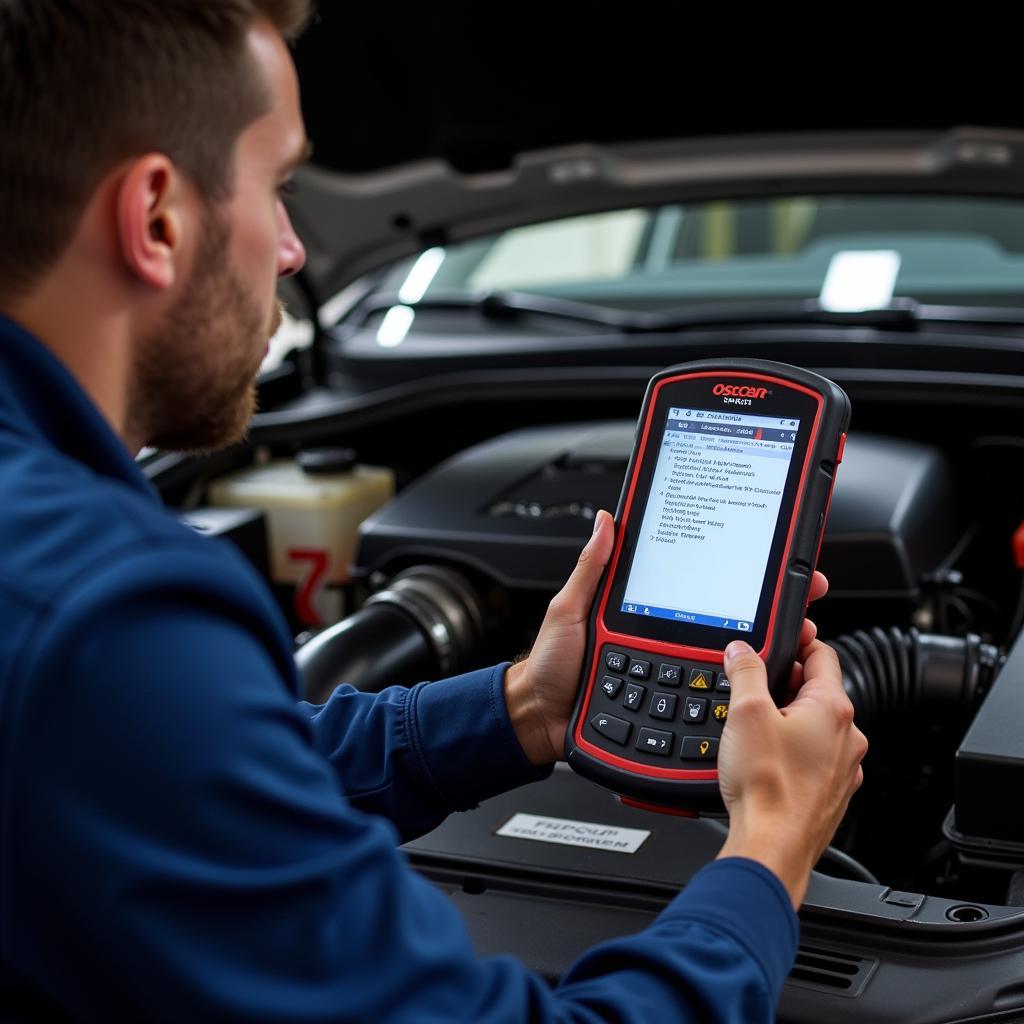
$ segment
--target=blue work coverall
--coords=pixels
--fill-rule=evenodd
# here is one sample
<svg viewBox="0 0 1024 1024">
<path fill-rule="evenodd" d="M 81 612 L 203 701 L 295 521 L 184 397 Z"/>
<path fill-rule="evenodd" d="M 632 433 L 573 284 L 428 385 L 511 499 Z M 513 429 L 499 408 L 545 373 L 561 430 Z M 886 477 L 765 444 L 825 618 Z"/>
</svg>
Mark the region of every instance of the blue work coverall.
<svg viewBox="0 0 1024 1024">
<path fill-rule="evenodd" d="M 0 318 L 0 1019 L 31 1019 L 303 1022 L 655 1022 L 769 1021 L 795 953 L 798 923 L 779 879 L 751 860 L 727 859 L 707 865 L 645 931 L 602 944 L 579 958 L 554 990 L 510 957 L 479 958 L 449 900 L 409 868 L 396 845 L 489 796 L 545 775 L 527 763 L 510 725 L 503 697 L 504 666 L 370 696 L 342 686 L 323 707 L 300 702 L 289 633 L 263 581 L 229 545 L 193 533 L 171 516 L 124 446 L 69 372 L 37 339 L 8 319 Z"/>
</svg>

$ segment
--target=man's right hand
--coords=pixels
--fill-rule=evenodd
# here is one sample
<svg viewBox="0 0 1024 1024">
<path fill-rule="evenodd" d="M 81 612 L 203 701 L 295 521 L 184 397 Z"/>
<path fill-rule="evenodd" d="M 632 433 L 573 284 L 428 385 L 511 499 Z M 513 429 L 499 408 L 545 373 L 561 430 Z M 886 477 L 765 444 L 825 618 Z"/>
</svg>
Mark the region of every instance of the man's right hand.
<svg viewBox="0 0 1024 1024">
<path fill-rule="evenodd" d="M 727 647 L 724 666 L 731 683 L 730 710 L 719 753 L 718 766 L 722 795 L 730 815 L 730 832 L 718 857 L 741 856 L 760 862 L 779 876 L 796 909 L 803 901 L 812 868 L 828 844 L 863 776 L 860 764 L 867 750 L 867 740 L 853 722 L 853 706 L 843 690 L 841 672 L 835 651 L 813 638 L 800 652 L 796 675 L 804 681 L 793 702 L 778 709 L 769 694 L 764 664 L 750 646 L 738 640 Z"/>
</svg>

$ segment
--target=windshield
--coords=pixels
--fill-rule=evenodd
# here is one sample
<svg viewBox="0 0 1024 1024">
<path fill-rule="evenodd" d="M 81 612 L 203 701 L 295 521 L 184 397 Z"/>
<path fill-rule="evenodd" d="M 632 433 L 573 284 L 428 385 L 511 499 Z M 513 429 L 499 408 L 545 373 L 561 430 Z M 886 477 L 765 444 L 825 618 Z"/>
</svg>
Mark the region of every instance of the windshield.
<svg viewBox="0 0 1024 1024">
<path fill-rule="evenodd" d="M 513 290 L 629 310 L 660 310 L 698 304 L 812 298 L 833 309 L 863 309 L 883 307 L 896 295 L 931 304 L 979 306 L 1024 306 L 1024 202 L 956 197 L 810 196 L 694 203 L 608 212 L 519 227 L 499 234 L 430 250 L 389 269 L 377 290 L 396 294 L 406 303 L 443 296 Z"/>
</svg>

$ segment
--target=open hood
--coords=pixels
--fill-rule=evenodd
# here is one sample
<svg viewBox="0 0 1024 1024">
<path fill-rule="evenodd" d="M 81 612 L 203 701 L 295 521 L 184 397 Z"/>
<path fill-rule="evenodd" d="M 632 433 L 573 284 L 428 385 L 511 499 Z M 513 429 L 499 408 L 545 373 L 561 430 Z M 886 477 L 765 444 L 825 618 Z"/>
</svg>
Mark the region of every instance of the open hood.
<svg viewBox="0 0 1024 1024">
<path fill-rule="evenodd" d="M 297 43 L 295 50 L 314 161 L 298 173 L 299 192 L 288 204 L 309 251 L 308 275 L 318 295 L 325 299 L 368 270 L 429 247 L 550 218 L 616 208 L 719 197 L 849 192 L 944 193 L 1003 196 L 1024 194 L 1024 105 L 989 78 L 985 96 L 964 92 L 962 80 L 943 75 L 919 37 L 915 57 L 883 39 L 860 51 L 844 31 L 844 51 L 832 43 L 808 54 L 766 48 L 753 22 L 738 39 L 735 25 L 708 26 L 662 13 L 588 24 L 584 35 L 519 15 L 513 24 L 434 6 L 322 5 L 316 20 Z"/>
<path fill-rule="evenodd" d="M 333 171 L 311 164 L 297 172 L 298 192 L 289 202 L 295 225 L 307 245 L 309 272 L 319 294 L 325 298 L 373 268 L 424 249 L 536 221 L 612 209 L 713 198 L 764 195 L 883 192 L 1014 196 L 1024 194 L 1024 131 L 960 128 L 942 132 L 766 135 L 599 146 L 582 144 L 522 154 L 505 170 L 465 174 L 438 158 L 357 175 Z"/>
</svg>

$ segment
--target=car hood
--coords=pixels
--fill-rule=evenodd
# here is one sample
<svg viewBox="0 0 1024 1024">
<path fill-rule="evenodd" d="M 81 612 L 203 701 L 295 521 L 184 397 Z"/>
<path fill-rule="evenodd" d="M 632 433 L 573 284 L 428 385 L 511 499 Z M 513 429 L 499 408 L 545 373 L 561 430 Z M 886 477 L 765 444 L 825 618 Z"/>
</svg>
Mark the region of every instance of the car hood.
<svg viewBox="0 0 1024 1024">
<path fill-rule="evenodd" d="M 288 206 L 308 251 L 307 278 L 317 296 L 326 299 L 369 270 L 424 249 L 537 221 L 617 208 L 701 199 L 764 195 L 883 192 L 1008 196 L 1024 194 L 1024 109 L 996 108 L 997 85 L 980 101 L 965 94 L 959 79 L 941 75 L 923 46 L 916 58 L 876 37 L 859 52 L 854 38 L 796 54 L 766 47 L 752 21 L 741 35 L 730 25 L 697 23 L 691 10 L 644 19 L 640 13 L 558 29 L 524 10 L 504 20 L 432 5 L 322 5 L 316 18 L 294 47 L 314 160 L 297 173 L 298 190 Z"/>
<path fill-rule="evenodd" d="M 439 157 L 357 175 L 308 164 L 297 172 L 298 191 L 288 202 L 295 225 L 308 248 L 308 273 L 320 297 L 333 295 L 359 276 L 383 264 L 429 248 L 538 221 L 598 211 L 715 198 L 766 195 L 881 192 L 1015 196 L 1024 192 L 1024 132 L 962 127 L 944 132 L 765 135 L 613 145 L 579 144 L 520 154 L 506 170 L 463 174 Z"/>
</svg>

